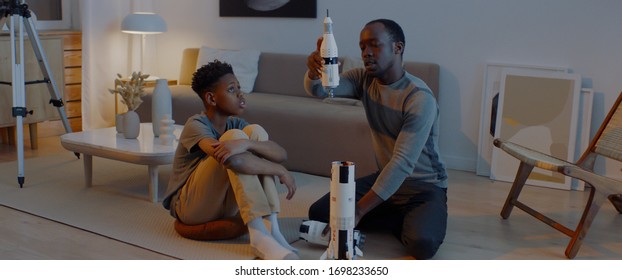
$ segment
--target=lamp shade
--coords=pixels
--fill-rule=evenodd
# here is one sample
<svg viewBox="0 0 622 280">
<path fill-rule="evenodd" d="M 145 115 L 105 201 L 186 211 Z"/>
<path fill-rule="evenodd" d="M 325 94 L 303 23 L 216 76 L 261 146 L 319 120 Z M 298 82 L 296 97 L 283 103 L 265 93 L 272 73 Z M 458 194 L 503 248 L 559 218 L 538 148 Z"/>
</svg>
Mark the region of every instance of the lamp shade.
<svg viewBox="0 0 622 280">
<path fill-rule="evenodd" d="M 156 34 L 168 31 L 167 30 L 167 26 L 165 22 L 162 17 L 154 13 L 149 13 L 142 12 L 138 13 L 133 13 L 125 17 L 121 24 L 121 28 L 122 32 L 128 33 L 139 34 Z"/>
</svg>

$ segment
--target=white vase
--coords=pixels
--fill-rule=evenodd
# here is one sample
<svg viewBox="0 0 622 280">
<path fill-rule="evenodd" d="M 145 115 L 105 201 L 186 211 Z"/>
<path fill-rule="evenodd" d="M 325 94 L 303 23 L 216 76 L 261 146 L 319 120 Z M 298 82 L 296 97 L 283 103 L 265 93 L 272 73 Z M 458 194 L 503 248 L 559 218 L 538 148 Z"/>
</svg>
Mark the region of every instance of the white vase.
<svg viewBox="0 0 622 280">
<path fill-rule="evenodd" d="M 120 114 L 116 114 L 115 117 L 115 125 L 117 133 L 123 133 L 123 120 L 125 112 Z"/>
<path fill-rule="evenodd" d="M 175 128 L 174 125 L 175 121 L 171 119 L 171 116 L 167 114 L 164 117 L 160 122 L 160 132 L 161 132 L 159 137 L 160 141 L 160 144 L 165 145 L 171 145 L 174 143 L 175 137 L 174 132 Z"/>
<path fill-rule="evenodd" d="M 156 84 L 152 96 L 152 123 L 154 136 L 157 137 L 160 135 L 161 131 L 160 129 L 161 121 L 164 117 L 164 115 L 172 115 L 172 107 L 171 102 L 172 98 L 170 89 L 168 85 L 168 81 L 165 79 L 157 79 Z"/>
<path fill-rule="evenodd" d="M 136 139 L 138 136 L 140 132 L 140 120 L 138 115 L 135 111 L 131 110 L 124 114 L 123 123 L 123 133 L 125 138 L 128 139 Z"/>
</svg>

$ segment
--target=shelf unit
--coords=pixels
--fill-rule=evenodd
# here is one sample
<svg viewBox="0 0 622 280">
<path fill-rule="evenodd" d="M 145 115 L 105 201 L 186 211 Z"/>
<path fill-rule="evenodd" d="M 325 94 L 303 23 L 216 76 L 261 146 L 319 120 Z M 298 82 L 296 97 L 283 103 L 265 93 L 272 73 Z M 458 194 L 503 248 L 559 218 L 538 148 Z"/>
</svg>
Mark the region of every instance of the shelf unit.
<svg viewBox="0 0 622 280">
<path fill-rule="evenodd" d="M 81 31 L 65 30 L 38 31 L 41 42 L 56 83 L 64 103 L 64 109 L 73 132 L 82 131 L 81 99 L 82 85 L 82 35 Z M 37 148 L 37 138 L 66 133 L 64 127 L 57 113 L 52 117 L 35 117 L 25 118 L 25 123 L 30 127 L 25 132 L 24 139 L 30 139 L 32 150 Z M 29 87 L 43 87 L 35 91 L 45 93 L 39 96 L 45 100 L 44 105 L 37 105 L 33 108 L 40 112 L 50 110 L 56 112 L 56 108 L 48 104 L 49 96 L 47 89 L 43 84 Z M 15 138 L 15 126 L 0 125 L 2 143 L 14 144 Z M 1 54 L 2 67 L 9 67 L 7 70 L 3 68 L 2 72 L 10 72 L 10 52 L 7 45 L 0 45 L 2 50 Z M 40 69 L 36 62 L 28 62 L 31 55 L 27 55 L 26 69 Z M 8 41 L 8 32 L 0 33 L 0 40 Z M 25 46 L 25 54 L 33 52 L 29 42 Z M 33 102 L 32 98 L 27 98 L 27 103 Z M 33 104 L 27 104 L 27 108 L 32 108 Z M 5 100 L 7 104 L 11 104 L 11 100 Z M 60 41 L 59 45 L 55 45 L 55 41 Z M 35 75 L 40 78 L 41 73 Z M 6 98 L 11 98 L 9 93 Z M 10 74 L 7 79 L 10 80 Z"/>
<path fill-rule="evenodd" d="M 82 95 L 82 33 L 79 31 L 47 31 L 40 34 L 43 36 L 59 36 L 63 38 L 64 88 L 64 94 L 63 98 L 65 111 L 70 125 L 73 132 L 82 131 L 81 97 Z"/>
</svg>

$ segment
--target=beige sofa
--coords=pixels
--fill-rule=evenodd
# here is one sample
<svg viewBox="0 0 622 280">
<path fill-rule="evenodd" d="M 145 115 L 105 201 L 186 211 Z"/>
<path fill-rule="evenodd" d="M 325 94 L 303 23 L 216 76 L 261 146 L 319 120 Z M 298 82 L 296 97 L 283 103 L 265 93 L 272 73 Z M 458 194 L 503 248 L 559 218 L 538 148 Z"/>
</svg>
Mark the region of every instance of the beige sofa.
<svg viewBox="0 0 622 280">
<path fill-rule="evenodd" d="M 307 96 L 303 87 L 303 76 L 306 70 L 306 55 L 297 54 L 261 53 L 258 64 L 258 72 L 253 91 L 246 97 L 248 106 L 242 117 L 252 123 L 258 123 L 266 129 L 271 139 L 284 147 L 288 153 L 288 159 L 285 165 L 289 170 L 330 177 L 331 161 L 353 161 L 356 165 L 356 176 L 363 176 L 376 170 L 369 129 L 364 111 L 361 106 L 329 104 L 318 98 Z M 170 86 L 172 94 L 173 119 L 179 124 L 184 124 L 187 118 L 202 111 L 202 104 L 190 87 L 192 75 L 196 67 L 199 48 L 184 49 L 180 77 L 176 86 Z M 406 62 L 405 67 L 410 73 L 423 79 L 437 95 L 439 85 L 439 65 L 431 63 Z M 151 122 L 151 100 L 149 94 L 143 98 L 144 102 L 137 110 L 142 122 Z"/>
</svg>

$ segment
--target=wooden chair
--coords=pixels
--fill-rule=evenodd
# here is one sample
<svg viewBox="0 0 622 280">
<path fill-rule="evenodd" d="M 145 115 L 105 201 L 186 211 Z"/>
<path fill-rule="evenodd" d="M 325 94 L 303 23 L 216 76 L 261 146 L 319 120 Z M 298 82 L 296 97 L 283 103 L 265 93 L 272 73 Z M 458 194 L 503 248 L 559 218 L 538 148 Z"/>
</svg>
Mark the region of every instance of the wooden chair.
<svg viewBox="0 0 622 280">
<path fill-rule="evenodd" d="M 593 172 L 594 163 L 597 157 L 601 156 L 622 162 L 622 110 L 618 110 L 622 107 L 622 94 L 621 92 L 614 105 L 608 114 L 588 147 L 576 163 L 571 163 L 516 144 L 498 139 L 494 139 L 494 145 L 521 161 L 513 184 L 501 212 L 501 216 L 505 219 L 509 217 L 514 206 L 526 212 L 541 221 L 570 237 L 571 239 L 565 251 L 565 255 L 571 259 L 575 257 L 596 215 L 603 203 L 608 198 L 614 205 L 618 212 L 622 213 L 619 193 L 622 193 L 622 182 Z M 582 215 L 576 228 L 572 230 L 517 200 L 527 179 L 534 167 L 540 168 L 556 172 L 584 181 L 590 193 Z"/>
</svg>

